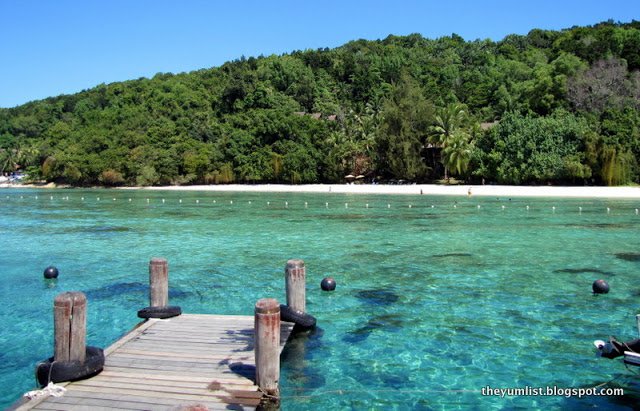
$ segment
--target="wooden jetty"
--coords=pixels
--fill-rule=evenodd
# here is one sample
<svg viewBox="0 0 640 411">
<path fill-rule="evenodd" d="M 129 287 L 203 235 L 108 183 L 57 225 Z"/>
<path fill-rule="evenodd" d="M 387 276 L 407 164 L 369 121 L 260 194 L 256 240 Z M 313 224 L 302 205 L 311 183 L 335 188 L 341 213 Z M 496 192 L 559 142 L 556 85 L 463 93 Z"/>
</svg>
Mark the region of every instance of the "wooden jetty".
<svg viewBox="0 0 640 411">
<path fill-rule="evenodd" d="M 255 384 L 254 316 L 183 314 L 166 320 L 149 320 L 143 323 L 106 349 L 104 370 L 95 377 L 70 383 L 59 383 L 67 390 L 62 397 L 48 397 L 23 404 L 17 410 L 93 410 L 100 409 L 139 410 L 182 410 L 255 409 L 263 395 Z M 280 340 L 283 348 L 293 328 L 293 324 L 282 322 Z"/>
<path fill-rule="evenodd" d="M 104 366 L 98 375 L 72 382 L 60 382 L 56 384 L 65 388 L 64 394 L 58 397 L 45 395 L 15 404 L 11 409 L 20 410 L 187 410 L 195 411 L 231 409 L 237 410 L 254 409 L 266 399 L 279 399 L 278 383 L 280 355 L 294 327 L 293 323 L 280 321 L 280 304 L 274 299 L 266 298 L 256 302 L 254 316 L 183 314 L 169 318 L 149 318 L 104 350 Z M 86 329 L 86 299 L 81 292 L 69 292 L 58 295 L 54 303 L 55 347 L 53 361 L 65 364 L 84 363 Z M 301 279 L 296 287 L 288 287 L 287 293 L 304 293 L 304 263 L 300 260 L 290 260 L 284 273 L 288 278 L 293 271 Z M 153 286 L 157 272 L 166 271 L 166 262 L 153 259 L 150 265 L 150 280 Z M 155 305 L 152 291 L 151 300 L 153 309 L 172 308 L 165 297 L 161 306 Z"/>
</svg>

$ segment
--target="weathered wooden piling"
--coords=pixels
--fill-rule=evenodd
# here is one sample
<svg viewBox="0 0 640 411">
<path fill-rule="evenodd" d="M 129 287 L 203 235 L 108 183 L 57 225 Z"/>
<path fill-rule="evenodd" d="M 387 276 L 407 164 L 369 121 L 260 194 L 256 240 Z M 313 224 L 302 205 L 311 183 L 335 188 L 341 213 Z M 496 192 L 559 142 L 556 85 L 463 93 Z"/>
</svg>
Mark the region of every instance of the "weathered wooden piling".
<svg viewBox="0 0 640 411">
<path fill-rule="evenodd" d="M 287 261 L 285 269 L 286 297 L 287 305 L 296 311 L 302 313 L 306 313 L 306 295 L 305 286 L 306 268 L 303 260 L 297 259 L 292 259 Z"/>
<path fill-rule="evenodd" d="M 149 277 L 150 291 L 149 295 L 151 307 L 164 307 L 168 305 L 168 264 L 167 259 L 155 257 L 150 260 L 149 267 Z"/>
<path fill-rule="evenodd" d="M 86 357 L 86 316 L 87 300 L 85 295 L 81 292 L 64 292 L 55 297 L 54 302 L 54 358 L 56 362 L 66 362 L 75 361 L 84 362 Z"/>
<path fill-rule="evenodd" d="M 281 306 L 281 320 L 294 323 L 297 331 L 307 330 L 316 326 L 316 319 L 312 316 L 306 313 L 306 268 L 303 260 L 297 259 L 292 259 L 287 261 L 285 268 L 285 274 L 286 296 L 287 304 Z"/>
<path fill-rule="evenodd" d="M 265 298 L 257 301 L 255 308 L 254 333 L 254 339 L 256 371 L 256 383 L 262 392 L 270 396 L 275 397 L 279 397 L 279 389 L 278 387 L 280 372 L 280 307 L 277 299 Z"/>
<path fill-rule="evenodd" d="M 38 383 L 42 386 L 46 386 L 51 382 L 56 383 L 81 379 L 101 372 L 104 365 L 104 354 L 101 348 L 86 346 L 86 320 L 87 300 L 85 295 L 80 292 L 66 292 L 56 296 L 54 300 L 54 356 L 40 362 L 36 366 L 35 372 Z"/>
<path fill-rule="evenodd" d="M 150 306 L 142 309 L 138 311 L 138 317 L 146 319 L 153 318 L 158 318 L 160 319 L 169 318 L 181 315 L 182 311 L 179 306 L 169 306 L 168 261 L 163 258 L 153 257 L 149 263 L 149 296 Z"/>
</svg>

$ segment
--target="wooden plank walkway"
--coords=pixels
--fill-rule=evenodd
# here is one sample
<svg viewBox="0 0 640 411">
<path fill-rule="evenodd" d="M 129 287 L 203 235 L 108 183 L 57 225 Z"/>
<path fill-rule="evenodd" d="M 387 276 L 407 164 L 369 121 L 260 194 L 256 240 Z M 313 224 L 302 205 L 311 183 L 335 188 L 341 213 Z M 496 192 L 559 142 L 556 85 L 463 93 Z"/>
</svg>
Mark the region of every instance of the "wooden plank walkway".
<svg viewBox="0 0 640 411">
<path fill-rule="evenodd" d="M 96 410 L 100 409 L 137 410 L 181 410 L 198 405 L 210 410 L 227 409 L 254 409 L 259 404 L 262 394 L 255 385 L 254 321 L 254 316 L 235 316 L 184 314 L 167 320 L 150 320 L 143 323 L 105 350 L 106 361 L 104 369 L 98 376 L 85 380 L 62 384 L 67 390 L 63 397 L 51 397 L 31 401 L 19 406 L 17 410 Z M 293 324 L 282 322 L 281 327 L 281 351 L 293 329 Z"/>
</svg>

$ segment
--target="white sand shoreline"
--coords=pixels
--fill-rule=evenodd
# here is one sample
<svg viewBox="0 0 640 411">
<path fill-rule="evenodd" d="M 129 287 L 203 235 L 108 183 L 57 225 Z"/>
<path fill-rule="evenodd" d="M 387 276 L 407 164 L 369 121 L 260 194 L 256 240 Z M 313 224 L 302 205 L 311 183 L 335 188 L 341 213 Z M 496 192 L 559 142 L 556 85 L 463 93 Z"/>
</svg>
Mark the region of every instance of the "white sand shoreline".
<svg viewBox="0 0 640 411">
<path fill-rule="evenodd" d="M 230 185 L 202 185 L 123 188 L 121 189 L 154 190 L 181 191 L 231 192 L 280 193 L 322 193 L 355 194 L 427 195 L 469 196 L 469 190 L 473 196 L 508 197 L 553 197 L 576 198 L 613 198 L 640 199 L 640 187 L 604 187 L 582 186 L 578 187 L 550 186 L 516 186 L 494 185 L 461 185 L 453 186 L 426 184 L 408 185 L 334 184 L 286 185 L 277 184 L 247 185 L 234 184 Z"/>
<path fill-rule="evenodd" d="M 158 186 L 152 187 L 119 187 L 118 190 L 131 190 L 219 192 L 286 193 L 321 193 L 354 194 L 420 195 L 468 196 L 470 191 L 472 196 L 487 197 L 535 197 L 568 198 L 640 199 L 640 187 L 565 186 L 518 186 L 496 185 L 452 185 L 418 184 L 414 185 L 352 184 L 310 184 L 306 185 L 262 184 L 255 185 L 243 184 L 225 185 Z M 0 184 L 0 188 L 70 188 L 68 187 L 57 187 L 51 184 L 45 186 L 12 184 Z"/>
</svg>

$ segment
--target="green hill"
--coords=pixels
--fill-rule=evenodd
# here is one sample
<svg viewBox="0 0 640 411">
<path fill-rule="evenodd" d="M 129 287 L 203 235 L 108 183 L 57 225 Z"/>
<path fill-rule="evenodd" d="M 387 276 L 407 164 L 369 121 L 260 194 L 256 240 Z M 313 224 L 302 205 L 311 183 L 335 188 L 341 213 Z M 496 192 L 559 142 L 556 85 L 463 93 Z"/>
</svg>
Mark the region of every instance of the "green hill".
<svg viewBox="0 0 640 411">
<path fill-rule="evenodd" d="M 96 86 L 76 94 L 53 97 L 9 109 L 0 109 L 0 171 L 7 173 L 18 168 L 27 170 L 31 178 L 75 185 L 133 185 L 278 182 L 287 183 L 337 182 L 350 174 L 372 178 L 432 181 L 451 176 L 462 179 L 513 184 L 566 183 L 623 184 L 639 182 L 640 130 L 640 22 L 623 23 L 606 22 L 590 27 L 575 27 L 560 31 L 532 30 L 526 36 L 510 35 L 497 42 L 486 40 L 467 41 L 456 35 L 428 40 L 419 35 L 392 36 L 376 41 L 357 40 L 334 49 L 296 51 L 280 56 L 242 58 L 219 67 L 176 75 L 160 73 L 153 77 Z"/>
</svg>

